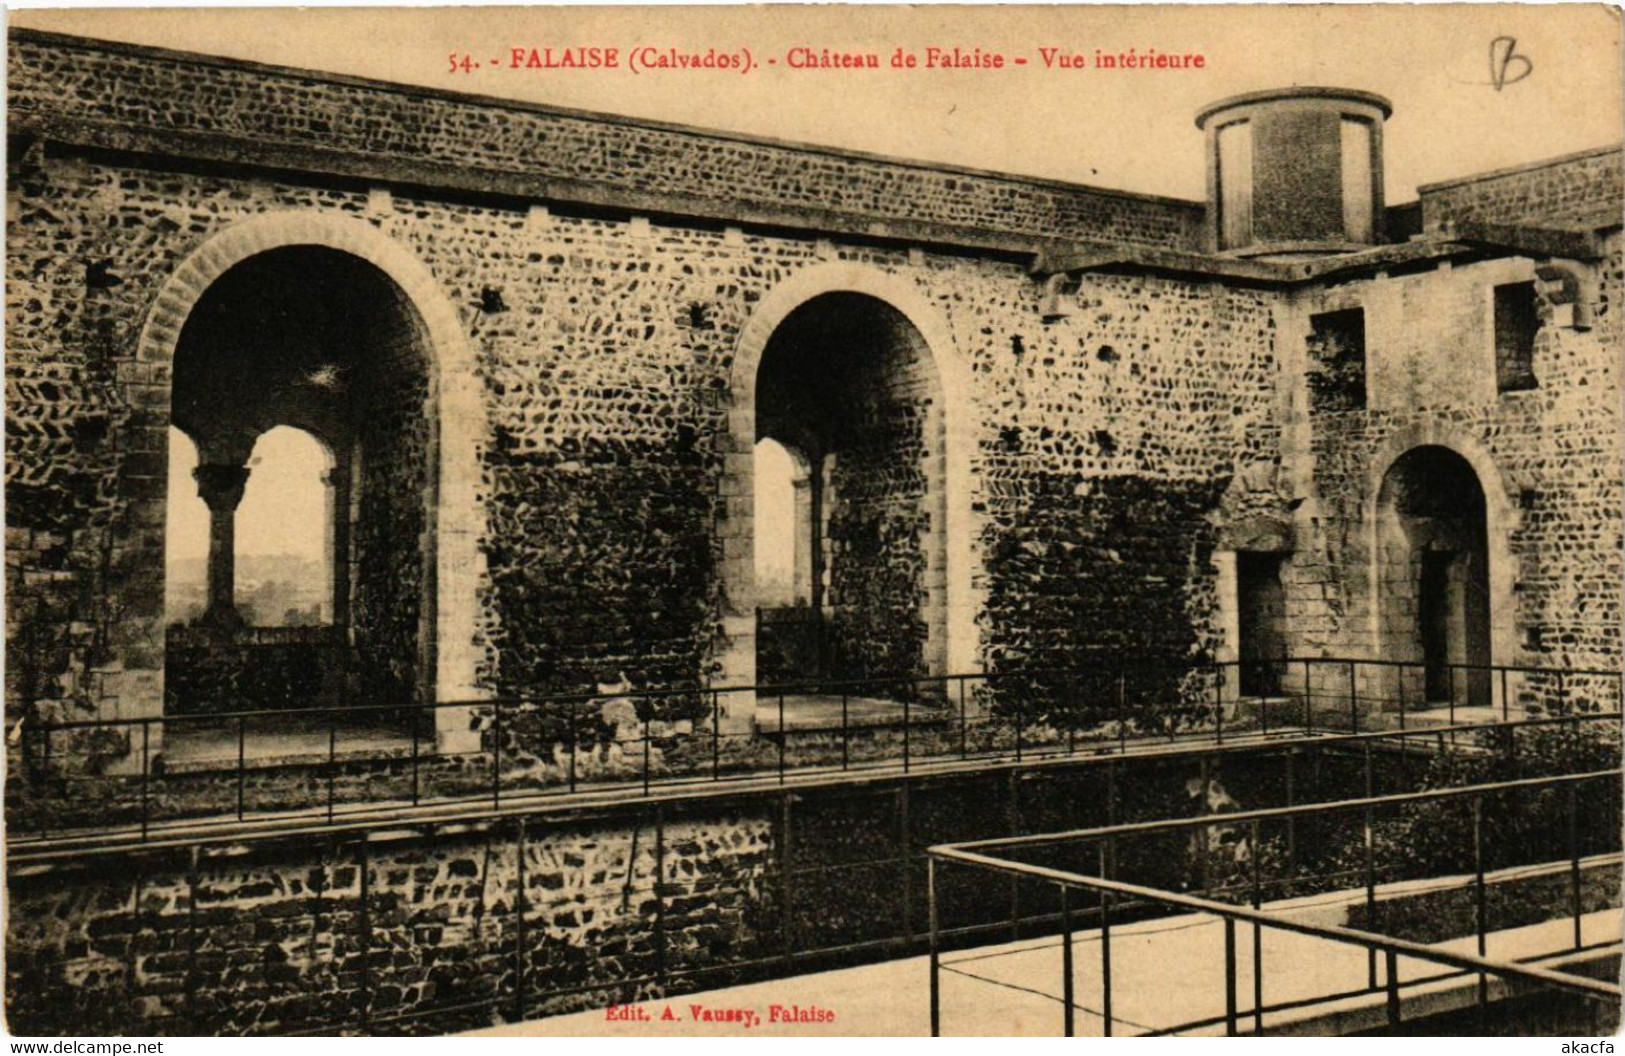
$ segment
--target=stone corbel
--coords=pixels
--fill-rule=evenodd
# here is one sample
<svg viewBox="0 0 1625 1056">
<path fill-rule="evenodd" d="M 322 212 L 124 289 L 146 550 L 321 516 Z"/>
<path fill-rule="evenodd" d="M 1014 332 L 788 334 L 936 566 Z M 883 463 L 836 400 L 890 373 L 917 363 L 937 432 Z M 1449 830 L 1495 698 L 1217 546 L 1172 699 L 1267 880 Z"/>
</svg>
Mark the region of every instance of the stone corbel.
<svg viewBox="0 0 1625 1056">
<path fill-rule="evenodd" d="M 1045 280 L 1040 303 L 1040 315 L 1043 322 L 1048 323 L 1058 321 L 1071 315 L 1074 310 L 1068 296 L 1077 292 L 1078 285 L 1066 272 L 1057 272 L 1048 276 Z"/>
<path fill-rule="evenodd" d="M 1536 265 L 1535 273 L 1540 282 L 1538 288 L 1541 295 L 1552 308 L 1551 325 L 1581 332 L 1589 331 L 1592 326 L 1592 301 L 1595 295 L 1595 284 L 1591 269 L 1579 263 L 1565 260 L 1550 260 Z"/>
</svg>

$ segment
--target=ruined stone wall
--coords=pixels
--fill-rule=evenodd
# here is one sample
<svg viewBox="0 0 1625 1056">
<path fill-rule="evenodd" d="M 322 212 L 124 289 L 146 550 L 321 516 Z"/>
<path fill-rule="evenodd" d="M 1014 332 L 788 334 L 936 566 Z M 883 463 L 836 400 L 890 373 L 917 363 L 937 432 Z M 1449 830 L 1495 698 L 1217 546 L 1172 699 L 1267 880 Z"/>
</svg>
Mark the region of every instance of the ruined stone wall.
<svg viewBox="0 0 1625 1056">
<path fill-rule="evenodd" d="M 941 495 L 940 387 L 929 351 L 904 320 L 894 318 L 875 352 L 847 384 L 856 407 L 846 435 L 837 440 L 826 493 L 829 509 L 824 534 L 829 580 L 826 604 L 830 614 L 831 673 L 844 679 L 874 675 L 922 676 L 929 673 L 926 645 L 930 623 L 942 620 L 940 592 L 933 598 L 927 586 L 927 563 L 941 565 L 941 517 L 928 506 L 929 497 Z M 934 482 L 927 477 L 934 468 L 939 476 Z"/>
<path fill-rule="evenodd" d="M 1439 443 L 1468 459 L 1485 491 L 1488 507 L 1492 652 L 1494 663 L 1616 669 L 1620 660 L 1621 490 L 1620 245 L 1617 233 L 1608 239 L 1606 260 L 1597 266 L 1594 328 L 1587 333 L 1557 326 L 1546 304 L 1535 344 L 1533 390 L 1497 392 L 1491 299 L 1494 285 L 1533 280 L 1533 264 L 1526 260 L 1487 261 L 1305 294 L 1284 333 L 1289 384 L 1299 384 L 1308 314 L 1360 305 L 1366 311 L 1368 398 L 1366 409 L 1306 415 L 1301 391 L 1284 439 L 1291 480 L 1284 489 L 1305 500 L 1295 513 L 1299 544 L 1287 566 L 1289 627 L 1294 651 L 1362 655 L 1380 646 L 1385 629 L 1374 610 L 1371 553 L 1378 488 L 1387 465 L 1414 446 Z"/>
<path fill-rule="evenodd" d="M 1531 165 L 1419 188 L 1424 227 L 1431 228 L 1450 221 L 1477 221 L 1562 226 L 1578 221 L 1597 220 L 1597 227 L 1617 223 L 1625 190 L 1625 175 L 1620 148 L 1614 147 L 1575 154 Z"/>
<path fill-rule="evenodd" d="M 1072 316 L 1046 326 L 1029 317 L 1020 327 L 1000 327 L 976 366 L 985 378 L 989 432 L 984 456 L 988 595 L 984 621 L 989 662 L 998 667 L 1054 667 L 1148 655 L 1177 661 L 1214 657 L 1219 646 L 1214 517 L 1217 503 L 1273 411 L 1276 354 L 1272 294 L 1152 278 L 1086 275 Z"/>
<path fill-rule="evenodd" d="M 38 148 L 9 167 L 7 283 L 7 715 L 19 702 L 33 706 L 37 718 L 83 718 L 87 708 L 117 715 L 121 696 L 154 697 L 163 663 L 163 510 L 166 496 L 168 373 L 137 366 L 132 352 L 139 324 L 166 267 L 173 267 L 188 241 L 163 207 L 164 177 L 153 177 L 144 195 L 126 198 L 117 173 L 76 161 L 50 161 Z M 145 672 L 143 685 L 130 672 Z"/>
<path fill-rule="evenodd" d="M 8 701 L 53 717 L 149 710 L 162 660 L 162 521 L 169 365 L 135 361 L 134 348 L 162 283 L 209 239 L 252 217 L 336 216 L 371 228 L 430 272 L 478 366 L 435 383 L 475 390 L 477 476 L 436 501 L 484 511 L 481 562 L 450 570 L 477 582 L 466 635 L 483 687 L 504 692 L 683 685 L 717 677 L 732 604 L 723 591 L 724 539 L 741 512 L 731 487 L 734 354 L 759 305 L 800 275 L 834 265 L 900 285 L 932 321 L 930 354 L 960 423 L 948 442 L 969 455 L 949 479 L 969 557 L 960 572 L 980 637 L 971 666 L 1065 666 L 1106 651 L 1184 660 L 1218 655 L 1225 646 L 1217 531 L 1236 512 L 1265 512 L 1296 524 L 1298 555 L 1283 569 L 1294 649 L 1365 652 L 1372 644 L 1360 539 L 1373 460 L 1388 440 L 1431 423 L 1476 435 L 1505 474 L 1509 552 L 1517 554 L 1517 655 L 1590 663 L 1617 656 L 1617 506 L 1618 256 L 1610 258 L 1592 333 L 1543 330 L 1535 362 L 1539 389 L 1496 396 L 1485 283 L 1530 277 L 1528 262 L 1490 262 L 1288 296 L 1169 278 L 1087 273 L 1066 317 L 1043 320 L 1038 286 L 1017 260 L 893 247 L 517 201 L 179 163 L 31 142 L 13 156 L 10 173 L 8 420 Z M 58 43 L 13 38 L 15 106 L 36 112 L 76 84 L 132 121 L 167 125 L 198 114 L 164 87 L 182 71 L 248 100 L 270 83 L 291 94 L 286 105 L 216 110 L 231 122 L 315 120 L 297 101 L 379 89 Z M 1310 415 L 1300 392 L 1309 313 L 1367 306 L 1368 408 Z M 532 112 L 386 92 L 402 121 L 373 129 L 381 151 L 432 118 L 447 136 Z M 392 595 L 372 606 L 394 619 L 384 648 L 427 678 L 411 607 Z M 938 590 L 925 528 L 884 547 L 923 568 L 923 590 Z M 403 512 L 422 482 L 411 454 L 382 463 Z M 410 453 L 446 424 L 419 420 Z M 428 529 L 390 520 L 393 536 L 413 539 Z M 618 136 L 632 125 L 582 123 Z"/>
<path fill-rule="evenodd" d="M 7 874 L 6 1027 L 19 1035 L 375 1033 L 438 1033 L 648 999 L 924 948 L 929 921 L 924 849 L 938 843 L 1188 815 L 1202 810 L 1201 781 L 1212 780 L 1223 809 L 1269 807 L 1335 797 L 1363 787 L 1361 759 L 1335 752 L 1271 750 L 1221 764 L 1186 756 L 955 775 L 923 780 L 824 788 L 746 802 L 638 805 L 588 820 L 501 821 L 483 831 L 377 835 L 371 841 L 304 839 L 204 850 L 147 851 Z M 1056 912 L 1053 887 L 1026 884 L 1015 902 L 970 870 L 938 872 L 938 903 L 944 928 L 979 927 L 1002 941 L 1015 911 L 1026 919 Z M 1189 887 L 1202 874 L 1184 834 L 1123 849 L 1118 862 L 1130 880 Z M 1377 753 L 1377 792 L 1411 788 L 1421 766 Z M 1043 857 L 1039 864 L 1089 868 L 1094 862 Z"/>
<path fill-rule="evenodd" d="M 673 205 L 710 201 L 729 218 L 746 211 L 789 210 L 846 218 L 855 230 L 907 220 L 1058 238 L 1107 238 L 1180 246 L 1194 245 L 1202 210 L 1197 204 L 968 170 L 956 170 L 611 117 L 333 76 L 31 32 L 14 32 L 10 39 L 9 86 L 12 111 L 39 114 L 54 122 L 86 121 L 104 129 L 121 124 L 239 144 L 248 151 L 310 151 L 325 159 L 302 158 L 304 165 L 332 164 L 355 176 L 364 156 L 402 159 L 439 172 L 492 173 L 495 181 L 545 197 L 583 187 L 600 203 L 626 193 Z"/>
<path fill-rule="evenodd" d="M 430 351 L 408 305 L 398 304 L 377 312 L 368 331 L 371 345 L 356 372 L 362 410 L 357 429 L 360 469 L 352 537 L 353 582 L 352 619 L 366 696 L 372 704 L 430 699 L 432 652 L 427 648 L 426 597 L 433 597 L 433 578 L 429 555 L 434 542 L 427 517 L 436 500 L 437 464 L 432 440 L 437 410 L 429 392 Z"/>
<path fill-rule="evenodd" d="M 664 985 L 648 978 L 756 954 L 774 908 L 761 880 L 773 856 L 772 824 L 757 816 L 721 813 L 666 822 L 597 821 L 547 827 L 521 836 L 512 824 L 483 834 L 383 843 L 263 847 L 218 857 L 150 856 L 128 867 L 10 880 L 7 1025 L 15 1033 L 274 1034 L 295 1030 L 352 1030 L 364 1023 L 383 1033 L 436 1032 L 518 1018 L 521 985 L 528 1015 L 541 1015 L 659 994 Z M 412 1016 L 438 1012 L 414 1027 Z"/>
<path fill-rule="evenodd" d="M 13 174 L 11 415 L 13 432 L 41 438 L 12 461 L 13 618 L 32 615 L 55 575 L 68 576 L 63 613 L 45 617 L 46 631 L 104 627 L 106 636 L 140 634 L 142 623 L 114 616 L 150 589 L 153 650 L 161 645 L 162 535 L 141 482 L 163 501 L 162 457 L 140 449 L 165 438 L 166 374 L 132 362 L 133 343 L 158 286 L 182 258 L 235 221 L 289 208 L 365 218 L 427 265 L 457 308 L 479 357 L 488 429 L 477 491 L 490 519 L 479 629 L 493 686 L 583 690 L 623 669 L 635 684 L 672 684 L 706 677 L 719 619 L 718 542 L 731 356 L 754 303 L 798 270 L 825 262 L 831 251 L 813 241 L 399 196 L 201 172 L 181 174 L 55 152 L 28 154 Z M 1019 265 L 877 248 L 841 248 L 843 260 L 906 277 L 939 312 L 975 383 L 965 411 L 974 472 L 967 499 L 1003 519 L 998 537 L 1033 519 L 1027 494 L 1042 495 L 1062 523 L 1133 525 L 1126 537 L 1061 560 L 1041 570 L 994 559 L 984 582 L 1001 600 L 987 621 L 996 638 L 1055 654 L 1067 641 L 1124 641 L 1119 619 L 1128 615 L 1163 647 L 1187 649 L 1204 610 L 1200 510 L 1229 472 L 1236 392 L 1257 391 L 1270 365 L 1263 299 L 1156 280 L 1090 279 L 1091 304 L 1073 320 L 1046 327 L 1037 320 L 1037 289 Z M 32 699 L 74 700 L 95 711 L 88 655 L 44 650 L 52 674 Z M 1046 594 L 1091 604 L 1038 605 L 1029 638 L 1026 602 Z M 1093 476 L 1111 478 L 1087 505 L 1076 484 Z M 1130 583 L 1160 598 L 1154 608 L 1128 602 Z M 85 288 L 87 270 L 117 277 L 112 287 Z M 38 383 L 53 376 L 71 379 L 83 396 Z M 1160 515 L 1165 503 L 1186 511 L 1177 526 Z M 1190 371 L 1187 356 L 1215 365 Z M 47 436 L 64 454 L 47 458 Z M 993 491 L 977 499 L 983 473 Z"/>
</svg>

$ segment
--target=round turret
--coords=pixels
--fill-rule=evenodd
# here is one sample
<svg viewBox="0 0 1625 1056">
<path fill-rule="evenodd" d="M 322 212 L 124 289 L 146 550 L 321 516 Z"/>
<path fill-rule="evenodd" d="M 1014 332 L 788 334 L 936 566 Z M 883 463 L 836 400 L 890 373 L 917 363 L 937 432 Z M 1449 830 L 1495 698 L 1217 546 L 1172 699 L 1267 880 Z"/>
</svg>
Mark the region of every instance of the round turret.
<svg viewBox="0 0 1625 1056">
<path fill-rule="evenodd" d="M 1225 99 L 1205 107 L 1196 117 L 1196 126 L 1206 132 L 1210 247 L 1215 251 L 1250 257 L 1284 257 L 1349 252 L 1383 241 L 1382 129 L 1393 108 L 1387 99 L 1365 91 L 1320 87 L 1301 87 L 1251 93 Z"/>
</svg>

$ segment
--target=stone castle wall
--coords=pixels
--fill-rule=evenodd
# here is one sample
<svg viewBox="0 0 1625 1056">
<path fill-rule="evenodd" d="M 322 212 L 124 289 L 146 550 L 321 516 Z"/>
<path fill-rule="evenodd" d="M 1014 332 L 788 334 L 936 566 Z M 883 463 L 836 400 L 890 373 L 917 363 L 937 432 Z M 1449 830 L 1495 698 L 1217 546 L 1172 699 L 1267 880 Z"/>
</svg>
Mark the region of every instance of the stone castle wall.
<svg viewBox="0 0 1625 1056">
<path fill-rule="evenodd" d="M 1500 223 L 1550 224 L 1557 226 L 1595 219 L 1601 227 L 1618 220 L 1621 199 L 1625 194 L 1625 174 L 1619 149 L 1609 148 L 1419 188 L 1424 226 L 1430 228 L 1449 221 L 1490 221 Z"/>
<path fill-rule="evenodd" d="M 1533 390 L 1497 392 L 1492 302 L 1494 286 L 1535 280 L 1533 263 L 1516 259 L 1486 261 L 1305 294 L 1296 303 L 1286 335 L 1307 334 L 1309 314 L 1362 306 L 1366 319 L 1367 408 L 1310 414 L 1300 400 L 1285 432 L 1290 493 L 1305 501 L 1293 512 L 1299 543 L 1285 571 L 1291 651 L 1380 656 L 1387 627 L 1372 604 L 1377 591 L 1373 550 L 1382 476 L 1396 458 L 1420 444 L 1440 444 L 1468 458 L 1486 494 L 1490 562 L 1491 658 L 1497 664 L 1616 670 L 1620 660 L 1621 503 L 1622 419 L 1620 405 L 1620 239 L 1608 238 L 1591 331 L 1558 326 L 1548 304 L 1535 340 Z M 1617 701 L 1591 696 L 1584 699 L 1612 707 Z"/>
<path fill-rule="evenodd" d="M 963 397 L 972 467 L 963 489 L 988 528 L 973 544 L 993 555 L 1039 493 L 1058 507 L 1044 516 L 1087 526 L 1089 537 L 1133 524 L 1122 545 L 1052 549 L 1057 562 L 1040 570 L 991 559 L 983 585 L 1017 610 L 1029 595 L 1092 588 L 1088 568 L 1151 586 L 1159 613 L 1177 621 L 1164 638 L 1112 640 L 1183 651 L 1195 645 L 1212 571 L 1202 561 L 1200 507 L 1226 480 L 1242 420 L 1262 416 L 1270 391 L 1271 339 L 1265 297 L 1155 280 L 1089 279 L 1090 308 L 1051 326 L 1037 318 L 1038 291 L 1020 266 L 981 259 L 639 223 L 394 195 L 383 210 L 365 192 L 208 173 L 176 173 L 50 152 L 25 158 L 13 179 L 11 423 L 25 445 L 11 463 L 12 615 L 81 636 L 41 653 L 56 680 L 33 690 L 36 700 L 78 701 L 108 715 L 92 671 L 131 665 L 128 650 L 161 646 L 162 528 L 141 511 L 161 502 L 167 393 L 162 366 L 134 363 L 134 345 L 158 287 L 181 260 L 237 221 L 295 210 L 368 223 L 427 265 L 456 309 L 478 362 L 480 398 L 487 420 L 475 490 L 489 520 L 480 610 L 467 638 L 484 642 L 483 676 L 495 687 L 587 688 L 606 664 L 636 670 L 643 685 L 677 684 L 710 676 L 720 612 L 720 531 L 733 345 L 757 302 L 781 282 L 830 259 L 903 280 L 937 311 L 954 347 L 932 352 L 961 359 L 974 383 Z M 1100 634 L 1142 607 L 1116 593 L 1088 610 Z M 1195 495 L 1178 522 L 1162 519 L 1163 482 Z M 1045 638 L 1077 614 L 1056 609 L 1023 652 L 1056 654 Z M 85 290 L 84 272 L 102 264 L 118 285 Z M 989 622 L 995 637 L 1030 633 L 998 612 Z M 1068 505 L 1088 478 L 1102 479 L 1097 502 Z M 498 293 L 502 310 L 486 311 L 486 289 Z"/>
<path fill-rule="evenodd" d="M 456 1029 L 519 1016 L 519 988 L 526 993 L 525 1015 L 541 1015 L 658 995 L 668 974 L 719 961 L 749 960 L 772 934 L 773 892 L 762 887 L 775 850 L 771 821 L 749 815 L 721 815 L 654 824 L 603 821 L 550 826 L 523 835 L 511 824 L 485 834 L 377 844 L 320 843 L 299 847 L 259 846 L 237 854 L 148 856 L 137 865 L 10 885 L 7 1026 L 15 1033 L 277 1034 L 293 1030 L 344 1030 L 369 1021 L 382 1033 Z M 413 1016 L 439 1014 L 414 1028 Z"/>
<path fill-rule="evenodd" d="M 1533 392 L 1491 394 L 1485 289 L 1531 266 L 1491 261 L 1295 293 L 1147 275 L 1087 272 L 1064 317 L 1047 320 L 1024 260 L 1004 250 L 891 243 L 834 216 L 884 214 L 1014 234 L 1181 243 L 1188 209 L 1140 199 L 374 85 L 22 33 L 12 36 L 12 104 L 18 137 L 8 196 L 8 702 L 42 718 L 155 713 L 161 699 L 163 506 L 170 364 L 140 355 L 142 334 L 177 326 L 160 292 L 247 224 L 270 246 L 343 234 L 346 244 L 380 245 L 427 276 L 410 297 L 427 320 L 419 351 L 435 365 L 436 523 L 422 529 L 438 550 L 434 642 L 439 700 L 492 691 L 579 691 L 624 672 L 636 687 L 727 681 L 751 600 L 729 590 L 736 538 L 750 530 L 738 415 L 748 403 L 735 361 L 764 305 L 823 274 L 910 312 L 943 382 L 945 569 L 923 568 L 925 590 L 946 579 L 948 667 L 1058 666 L 1115 650 L 1189 660 L 1233 651 L 1222 534 L 1236 517 L 1268 514 L 1297 528 L 1287 601 L 1296 650 L 1364 653 L 1374 642 L 1362 541 L 1379 464 L 1419 441 L 1473 446 L 1503 543 L 1497 659 L 1594 664 L 1618 657 L 1618 501 L 1618 248 L 1615 239 L 1590 333 L 1543 328 Z M 1551 191 L 1570 218 L 1618 197 L 1616 157 L 1599 154 L 1425 193 L 1434 215 L 1530 214 L 1515 202 Z M 1369 398 L 1366 410 L 1312 413 L 1303 394 L 1309 314 L 1356 304 L 1367 308 Z M 481 196 L 451 178 L 426 190 L 414 158 L 452 162 L 464 167 L 557 165 L 600 192 L 525 201 L 504 184 Z M 775 210 L 817 209 L 828 229 L 746 223 L 702 202 L 694 172 L 735 164 L 728 194 L 761 195 Z M 303 144 L 304 176 L 275 173 L 241 139 Z M 539 168 L 526 178 L 538 198 L 566 186 Z M 648 207 L 659 195 L 697 211 L 687 220 Z M 403 653 L 415 615 L 396 607 Z M 594 167 L 612 150 L 637 163 Z"/>
<path fill-rule="evenodd" d="M 498 186 L 545 198 L 583 191 L 602 205 L 626 194 L 686 212 L 707 201 L 725 217 L 798 212 L 826 223 L 839 218 L 856 233 L 880 233 L 902 218 L 922 223 L 1051 238 L 1096 238 L 1194 246 L 1202 211 L 1200 204 L 968 170 L 956 170 L 611 117 L 145 49 L 21 31 L 10 36 L 10 107 L 53 124 L 125 125 L 234 146 L 238 159 L 246 151 L 297 151 L 350 158 L 340 166 L 351 176 L 373 159 L 375 177 L 390 175 L 389 164 L 413 163 L 438 172 L 458 171 L 493 190 Z M 321 168 L 313 156 L 299 167 Z"/>
</svg>

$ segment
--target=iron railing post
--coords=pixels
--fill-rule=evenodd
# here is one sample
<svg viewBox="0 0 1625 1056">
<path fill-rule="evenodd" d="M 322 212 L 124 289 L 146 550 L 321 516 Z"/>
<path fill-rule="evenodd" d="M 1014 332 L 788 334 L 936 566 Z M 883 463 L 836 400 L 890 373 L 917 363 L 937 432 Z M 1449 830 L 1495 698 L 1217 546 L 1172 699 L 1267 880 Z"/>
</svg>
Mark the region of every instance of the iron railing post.
<svg viewBox="0 0 1625 1056">
<path fill-rule="evenodd" d="M 571 793 L 575 792 L 577 788 L 577 757 L 579 753 L 579 737 L 577 725 L 576 707 L 577 702 L 574 698 L 570 698 L 567 707 L 569 743 L 568 786 Z"/>
<path fill-rule="evenodd" d="M 910 705 L 911 687 L 904 687 L 903 700 L 903 773 L 909 772 L 910 764 Z"/>
<path fill-rule="evenodd" d="M 960 740 L 960 757 L 963 761 L 968 757 L 967 726 L 966 679 L 962 677 L 959 681 Z"/>
<path fill-rule="evenodd" d="M 1169 738 L 1170 743 L 1177 743 L 1179 707 L 1176 705 L 1170 708 L 1167 719 Z M 1162 665 L 1158 664 L 1155 665 L 1158 671 L 1162 671 Z"/>
<path fill-rule="evenodd" d="M 514 904 L 515 922 L 515 1000 L 516 1022 L 525 1022 L 527 1010 L 525 968 L 527 945 L 525 927 L 525 914 L 528 904 L 526 885 L 527 823 L 523 815 L 517 819 L 516 845 L 516 859 L 517 887 Z"/>
<path fill-rule="evenodd" d="M 40 834 L 42 838 L 48 837 L 50 828 L 49 824 L 51 811 L 49 803 L 54 797 L 54 782 L 52 778 L 52 728 L 48 722 L 41 726 L 43 741 L 41 756 L 41 770 L 44 790 L 43 799 L 47 804 L 40 814 Z"/>
<path fill-rule="evenodd" d="M 336 714 L 330 713 L 329 718 L 329 754 L 327 770 L 327 819 L 330 825 L 334 818 L 334 802 L 336 771 Z"/>
<path fill-rule="evenodd" d="M 1447 676 L 1448 710 L 1449 723 L 1453 728 L 1456 724 L 1455 665 L 1446 663 Z M 1451 733 L 1451 745 L 1455 746 L 1456 738 L 1454 729 Z"/>
<path fill-rule="evenodd" d="M 713 781 L 720 780 L 720 693 L 714 689 L 711 693 L 713 700 L 712 735 L 712 759 Z"/>
<path fill-rule="evenodd" d="M 1127 724 L 1126 699 L 1126 673 L 1120 662 L 1117 677 L 1117 695 L 1118 745 L 1119 754 L 1126 754 Z"/>
<path fill-rule="evenodd" d="M 1397 952 L 1390 948 L 1385 951 L 1385 968 L 1387 991 L 1386 1011 L 1389 1027 L 1397 1027 L 1401 1021 L 1401 1012 L 1397 963 Z"/>
<path fill-rule="evenodd" d="M 1075 753 L 1075 737 L 1077 722 L 1078 703 L 1081 698 L 1078 689 L 1078 677 L 1075 673 L 1065 679 L 1070 687 L 1068 695 L 1070 699 L 1066 712 L 1067 729 L 1066 734 L 1066 753 L 1069 757 Z"/>
<path fill-rule="evenodd" d="M 1239 1034 L 1237 1016 L 1237 976 L 1235 922 L 1233 918 L 1227 916 L 1223 918 L 1225 953 L 1225 991 L 1226 1009 L 1225 1016 L 1227 1036 L 1234 1037 Z"/>
<path fill-rule="evenodd" d="M 1349 702 L 1351 725 L 1351 732 L 1357 734 L 1359 730 L 1358 706 L 1355 663 L 1351 661 L 1347 665 L 1349 693 Z"/>
<path fill-rule="evenodd" d="M 1253 964 L 1253 1005 L 1255 1034 L 1263 1035 L 1263 1008 L 1262 925 L 1255 920 L 1252 926 Z M 1255 818 L 1250 827 L 1251 849 L 1251 905 L 1254 910 L 1261 909 L 1260 824 Z"/>
<path fill-rule="evenodd" d="M 411 774 L 411 798 L 414 806 L 418 805 L 420 799 L 419 726 L 421 722 L 421 715 L 413 715 L 411 723 L 411 754 L 410 758 Z"/>
<path fill-rule="evenodd" d="M 1577 784 L 1570 784 L 1567 790 L 1567 832 L 1570 856 L 1570 894 L 1574 949 L 1580 949 L 1582 945 L 1582 897 L 1581 882 Z"/>
<path fill-rule="evenodd" d="M 1372 808 L 1366 807 L 1363 813 L 1363 839 L 1366 918 L 1364 922 L 1365 930 L 1377 932 L 1376 915 L 1374 852 L 1374 828 Z M 1371 946 L 1368 950 L 1368 986 L 1374 990 L 1377 984 L 1376 948 Z M 1369 788 L 1366 794 L 1370 795 Z"/>
<path fill-rule="evenodd" d="M 1025 692 L 1018 692 L 1017 699 L 1017 710 L 1015 736 L 1015 758 L 1017 762 L 1021 762 L 1023 747 L 1023 732 L 1025 709 Z"/>
<path fill-rule="evenodd" d="M 237 817 L 239 821 L 243 820 L 245 804 L 245 717 L 239 714 L 237 725 L 237 770 L 236 774 L 237 812 Z"/>
<path fill-rule="evenodd" d="M 936 857 L 927 856 L 929 951 L 929 1002 L 930 1036 L 940 1037 L 940 988 L 939 967 L 940 947 L 937 886 L 936 881 Z"/>
<path fill-rule="evenodd" d="M 652 756 L 652 718 L 654 707 L 653 698 L 646 697 L 643 702 L 645 706 L 645 712 L 643 724 L 643 759 L 642 788 L 645 796 L 649 795 L 651 780 Z"/>
<path fill-rule="evenodd" d="M 1075 1005 L 1072 925 L 1069 896 L 1069 886 L 1063 882 L 1059 885 L 1060 889 L 1062 934 L 1063 1012 L 1064 1037 L 1075 1037 L 1074 1009 Z"/>
<path fill-rule="evenodd" d="M 1113 1037 L 1111 938 L 1111 923 L 1110 919 L 1112 899 L 1111 893 L 1102 888 L 1099 894 L 1100 932 L 1100 942 L 1102 966 L 1102 1007 L 1103 1037 Z M 1109 878 L 1109 842 L 1099 844 L 1098 875 L 1104 879 Z"/>
<path fill-rule="evenodd" d="M 841 698 L 841 747 L 842 767 L 843 771 L 849 769 L 849 743 L 850 739 L 849 722 L 849 694 L 847 689 L 843 684 Z"/>
<path fill-rule="evenodd" d="M 148 836 L 149 820 L 149 803 L 150 757 L 149 749 L 150 737 L 150 719 L 142 718 L 142 751 L 140 819 L 141 823 L 141 837 L 144 842 Z"/>
<path fill-rule="evenodd" d="M 1481 958 L 1487 954 L 1487 912 L 1482 831 L 1482 794 L 1473 796 L 1471 804 L 1474 851 L 1475 893 L 1475 928 L 1478 954 Z M 1478 975 L 1478 996 L 1480 1008 L 1488 1002 L 1487 975 L 1481 971 Z"/>
<path fill-rule="evenodd" d="M 1261 694 L 1258 709 L 1260 728 L 1260 738 L 1267 739 L 1268 732 L 1268 694 Z M 1239 708 L 1240 679 L 1243 675 L 1239 660 L 1236 664 L 1236 670 L 1238 681 L 1238 710 Z M 1278 693 L 1280 688 L 1276 686 Z"/>
<path fill-rule="evenodd" d="M 780 785 L 786 781 L 786 762 L 787 742 L 785 694 L 781 688 L 778 694 L 778 778 Z"/>
<path fill-rule="evenodd" d="M 1304 726 L 1306 735 L 1312 735 L 1314 727 L 1312 680 L 1310 662 L 1307 658 L 1302 662 L 1304 677 L 1305 718 Z"/>
<path fill-rule="evenodd" d="M 1407 715 L 1404 671 L 1403 667 L 1397 668 L 1396 685 L 1399 709 L 1399 728 L 1403 733 L 1407 728 Z M 1379 678 L 1386 684 L 1387 678 L 1379 674 Z"/>
<path fill-rule="evenodd" d="M 499 697 L 494 700 L 494 710 L 492 744 L 492 806 L 494 810 L 500 807 L 500 759 L 502 748 L 502 718 L 503 714 L 502 699 Z"/>
</svg>

